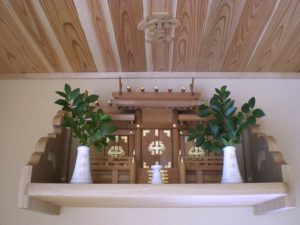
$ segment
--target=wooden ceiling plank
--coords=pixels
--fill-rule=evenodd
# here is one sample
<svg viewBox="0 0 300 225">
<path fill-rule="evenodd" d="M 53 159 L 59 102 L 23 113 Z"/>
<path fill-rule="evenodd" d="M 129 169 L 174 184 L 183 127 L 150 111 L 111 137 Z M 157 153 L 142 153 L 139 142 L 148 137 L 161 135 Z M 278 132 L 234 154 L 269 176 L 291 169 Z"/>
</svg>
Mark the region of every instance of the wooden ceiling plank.
<svg viewBox="0 0 300 225">
<path fill-rule="evenodd" d="M 35 44 L 31 39 L 25 28 L 23 27 L 21 22 L 8 1 L 0 1 L 0 18 L 1 22 L 0 27 L 0 44 L 2 60 L 5 60 L 0 64 L 6 64 L 11 68 L 8 72 L 49 72 L 53 71 L 51 67 L 47 62 Z M 2 70 L 7 69 L 6 65 Z"/>
<path fill-rule="evenodd" d="M 170 70 L 170 66 L 169 64 L 171 60 L 170 61 L 170 57 L 172 57 L 171 53 L 170 55 L 171 45 L 173 45 L 173 42 L 169 42 L 163 41 L 164 42 L 152 43 L 147 43 L 147 44 L 152 46 L 152 54 L 151 59 L 153 63 L 153 71 L 168 71 Z M 144 2 L 148 2 L 148 8 L 147 15 L 152 15 L 152 12 L 169 12 L 172 16 L 172 5 L 175 0 L 150 0 Z M 173 37 L 174 35 L 174 29 L 172 29 L 173 31 Z M 175 14 L 174 17 L 176 16 Z"/>
<path fill-rule="evenodd" d="M 172 71 L 173 65 L 174 46 L 174 40 L 173 42 L 169 44 L 169 64 L 168 71 Z M 177 10 L 178 0 L 173 0 L 171 7 L 172 7 L 172 15 L 175 19 L 177 15 Z M 175 28 L 172 28 L 171 31 L 171 38 L 172 36 L 175 40 Z"/>
<path fill-rule="evenodd" d="M 61 45 L 64 50 L 68 60 L 74 72 L 97 71 L 96 65 L 95 64 L 83 30 L 80 23 L 76 9 L 72 0 L 59 0 L 55 1 L 45 0 L 39 0 L 42 6 L 44 11 L 47 16 L 52 28 L 55 32 L 58 39 Z"/>
<path fill-rule="evenodd" d="M 46 32 L 50 42 L 53 47 L 54 50 L 55 48 L 56 55 L 60 64 L 62 68 L 62 71 L 67 72 L 71 72 L 73 71 L 63 49 L 58 40 L 55 34 L 41 5 L 39 1 L 33 0 L 31 0 L 34 8 L 35 8 L 37 14 L 41 22 L 44 27 L 45 31 Z"/>
<path fill-rule="evenodd" d="M 34 40 L 26 28 L 17 14 L 17 13 L 12 6 L 10 0 L 3 0 L 4 3 L 9 14 L 13 17 L 16 24 L 21 31 L 24 37 L 28 43 L 32 48 L 35 53 L 40 59 L 42 61 L 48 72 L 54 72 L 54 69 L 51 64 L 45 56 L 40 47 Z"/>
<path fill-rule="evenodd" d="M 145 38 L 145 51 L 146 57 L 147 71 L 149 71 L 149 72 L 153 71 L 153 65 L 152 48 L 152 44 L 146 41 L 146 32 L 144 32 Z M 144 18 L 148 17 L 149 13 L 151 12 L 149 8 L 150 1 L 148 0 L 143 0 L 143 14 Z"/>
<path fill-rule="evenodd" d="M 197 59 L 200 53 L 200 47 L 203 39 L 205 24 L 206 15 L 209 4 L 208 0 L 199 1 L 195 0 L 178 0 L 177 11 L 177 19 L 181 20 L 181 25 L 175 30 L 174 48 L 172 66 L 172 71 L 197 71 Z"/>
<path fill-rule="evenodd" d="M 209 16 L 205 25 L 205 33 L 203 42 L 201 46 L 201 50 L 198 58 L 197 67 L 197 71 L 220 71 L 226 55 L 228 49 L 236 28 L 245 4 L 246 0 L 223 0 L 219 1 L 213 1 L 210 6 Z"/>
<path fill-rule="evenodd" d="M 106 26 L 110 41 L 114 57 L 114 58 L 116 61 L 116 65 L 117 71 L 122 71 L 122 67 L 119 53 L 117 45 L 116 38 L 113 26 L 112 18 L 111 16 L 109 7 L 108 2 L 110 0 L 102 0 L 101 2 L 101 6 L 104 19 L 106 22 Z"/>
<path fill-rule="evenodd" d="M 92 17 L 94 13 L 94 11 L 89 11 L 92 9 L 88 6 L 91 4 L 94 4 L 90 1 L 86 1 L 78 0 L 73 0 L 74 4 L 76 8 L 81 25 L 84 32 L 90 49 L 96 66 L 97 67 L 97 71 L 101 72 L 106 70 L 105 59 L 105 55 L 104 55 L 100 46 L 100 43 L 97 36 L 99 33 L 96 34 L 95 25 L 94 21 Z M 105 32 L 104 30 L 103 35 Z"/>
<path fill-rule="evenodd" d="M 122 71 L 145 71 L 146 69 L 145 42 L 144 33 L 137 30 L 137 24 L 142 20 L 143 16 L 143 5 L 142 1 L 138 0 L 109 0 L 108 2 L 112 19 L 115 34 L 120 57 L 122 66 Z"/>
<path fill-rule="evenodd" d="M 32 0 L 24 1 L 14 0 L 10 0 L 10 3 L 22 23 L 22 24 L 38 47 L 46 58 L 55 72 L 62 72 L 60 71 L 70 72 L 72 71 L 70 66 L 66 59 L 65 55 L 54 34 L 48 22 L 38 1 Z"/>
<path fill-rule="evenodd" d="M 7 76 L 8 80 L 10 78 L 10 74 L 18 73 L 22 72 L 31 71 L 30 67 L 29 70 L 26 63 L 26 62 L 24 58 L 20 53 L 19 55 L 18 49 L 16 45 L 11 46 L 10 48 L 11 41 L 8 45 L 6 37 L 2 37 L 1 33 L 0 36 L 0 75 L 8 73 Z M 19 74 L 19 78 L 21 78 L 22 74 Z M 1 14 L 1 9 L 0 11 L 0 16 Z"/>
<path fill-rule="evenodd" d="M 288 39 L 287 44 L 283 46 L 282 51 L 278 54 L 276 59 L 272 65 L 270 69 L 270 71 L 286 72 L 287 71 L 296 72 L 300 73 L 300 40 L 299 42 L 300 36 L 300 23 L 293 32 L 290 38 Z M 299 19 L 299 14 L 297 16 Z"/>
<path fill-rule="evenodd" d="M 107 23 L 105 19 L 106 17 L 103 12 L 103 8 L 102 4 L 107 4 L 107 1 L 91 0 L 81 1 L 83 0 L 73 0 L 76 8 L 84 31 L 96 65 L 98 71 L 108 71 L 108 72 L 121 70 L 121 66 L 117 64 L 116 56 L 117 57 L 113 48 L 112 40 L 115 40 L 109 32 Z"/>
<path fill-rule="evenodd" d="M 299 51 L 299 45 L 297 48 L 297 43 L 300 38 L 300 34 L 299 27 L 297 31 L 297 29 L 300 25 L 300 1 L 290 0 L 286 0 L 284 1 L 280 1 L 272 19 L 264 34 L 261 41 L 258 46 L 249 63 L 246 68 L 247 71 L 282 71 L 286 70 L 293 71 L 297 72 L 297 65 L 300 65 L 300 58 L 293 54 Z M 290 59 L 294 62 L 292 64 Z"/>
<path fill-rule="evenodd" d="M 224 71 L 244 71 L 245 67 L 246 67 L 258 40 L 266 25 L 276 5 L 278 0 L 258 1 L 247 0 L 240 18 L 239 23 L 237 27 L 229 48 L 226 55 L 223 65 L 221 69 Z"/>
</svg>

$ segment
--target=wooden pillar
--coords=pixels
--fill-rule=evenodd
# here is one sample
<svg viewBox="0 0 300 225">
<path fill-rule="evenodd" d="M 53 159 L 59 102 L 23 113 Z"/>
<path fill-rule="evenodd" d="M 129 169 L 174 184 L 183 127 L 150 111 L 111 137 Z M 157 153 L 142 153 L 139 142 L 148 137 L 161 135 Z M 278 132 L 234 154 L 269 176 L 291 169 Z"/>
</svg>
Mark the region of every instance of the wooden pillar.
<svg viewBox="0 0 300 225">
<path fill-rule="evenodd" d="M 141 118 L 142 116 L 141 111 L 139 108 L 137 111 L 136 109 L 136 113 L 135 134 L 135 152 L 136 166 L 138 167 L 142 167 L 141 157 L 142 155 L 142 139 Z"/>
<path fill-rule="evenodd" d="M 178 168 L 178 158 L 180 145 L 179 144 L 179 138 L 178 121 L 178 114 L 177 110 L 173 109 L 173 114 L 172 123 L 173 121 L 172 128 L 172 144 L 173 148 L 172 163 L 172 167 L 177 168 Z"/>
<path fill-rule="evenodd" d="M 186 183 L 186 178 L 185 169 L 185 165 L 182 157 L 180 157 L 179 167 L 179 171 L 180 183 L 182 184 Z"/>
<path fill-rule="evenodd" d="M 135 160 L 134 156 L 129 158 L 131 160 L 130 164 L 130 168 L 129 175 L 130 173 L 129 183 L 134 184 L 136 183 L 136 169 Z"/>
</svg>

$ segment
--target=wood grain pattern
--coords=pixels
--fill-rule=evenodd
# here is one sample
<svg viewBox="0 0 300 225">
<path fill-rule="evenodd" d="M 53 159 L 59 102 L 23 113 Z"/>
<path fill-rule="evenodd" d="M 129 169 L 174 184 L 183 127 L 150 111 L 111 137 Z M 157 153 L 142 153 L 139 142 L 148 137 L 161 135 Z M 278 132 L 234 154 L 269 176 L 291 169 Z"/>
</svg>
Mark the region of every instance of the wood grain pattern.
<svg viewBox="0 0 300 225">
<path fill-rule="evenodd" d="M 103 9 L 99 1 L 94 0 L 84 1 L 78 0 L 74 0 L 75 5 L 80 18 L 81 24 L 85 32 L 90 48 L 92 52 L 95 63 L 98 71 L 118 71 L 118 67 L 116 61 L 113 49 L 111 43 L 109 33 L 107 29 L 107 24 L 104 17 L 103 13 Z"/>
<path fill-rule="evenodd" d="M 259 40 L 261 33 L 264 29 L 271 15 L 278 0 L 270 0 L 266 1 L 262 0 L 247 0 L 240 19 L 236 30 L 227 53 L 225 60 L 222 67 L 222 70 L 229 71 L 241 71 L 246 67 L 247 63 L 250 58 L 254 48 Z"/>
<path fill-rule="evenodd" d="M 170 55 L 171 47 L 172 44 L 173 46 L 173 42 L 170 43 L 166 42 L 161 42 L 157 43 L 153 43 L 153 44 L 148 43 L 149 46 L 150 44 L 152 48 L 152 52 L 151 56 L 152 60 L 153 71 L 169 71 L 170 65 L 169 66 L 171 56 L 173 55 Z M 152 12 L 169 12 L 171 15 L 172 13 L 173 0 L 151 0 L 146 2 L 148 2 L 148 15 L 152 15 Z"/>
<path fill-rule="evenodd" d="M 263 71 L 269 70 L 270 71 L 274 71 L 278 70 L 284 71 L 283 67 L 287 67 L 286 69 L 291 69 L 295 64 L 293 62 L 293 66 L 291 64 L 287 63 L 291 58 L 295 57 L 295 52 L 300 50 L 297 50 L 297 44 L 293 40 L 299 39 L 300 35 L 299 30 L 300 20 L 300 2 L 293 0 L 287 0 L 285 1 L 280 1 L 277 9 L 260 43 L 251 60 L 247 66 L 246 70 Z M 296 60 L 296 65 L 299 65 L 299 56 Z M 295 71 L 298 68 L 293 68 Z M 287 68 L 290 66 L 291 68 Z"/>
<path fill-rule="evenodd" d="M 299 0 L 124 0 L 0 0 L 0 69 L 1 77 L 19 77 L 23 73 L 23 78 L 40 77 L 31 73 L 50 73 L 49 76 L 64 77 L 63 72 L 67 78 L 70 72 L 160 72 L 164 71 L 185 72 L 287 72 L 279 77 L 288 78 L 292 72 L 300 73 L 300 11 Z M 151 43 L 145 42 L 144 32 L 137 30 L 137 24 L 146 16 L 156 11 L 167 11 L 181 21 L 182 25 L 175 29 L 170 30 L 171 36 L 175 36 L 175 41 L 168 43 Z M 265 74 L 251 74 L 252 77 L 265 77 Z M 244 75 L 236 74 L 240 77 L 250 77 L 248 73 Z M 80 77 L 84 75 L 90 77 L 89 73 L 81 73 Z M 224 73 L 221 78 L 233 75 Z M 215 77 L 214 73 L 210 74 Z"/>
<path fill-rule="evenodd" d="M 0 22 L 1 20 L 0 29 L 0 49 L 1 67 L 10 72 L 40 72 L 44 71 L 51 72 L 51 68 L 49 68 L 39 56 L 39 55 L 35 48 L 29 43 L 22 30 L 19 26 L 17 20 L 19 19 L 13 15 L 12 16 L 12 12 L 7 6 L 8 2 L 2 1 L 0 3 Z"/>
<path fill-rule="evenodd" d="M 277 48 L 282 50 L 276 54 L 276 58 L 272 64 L 270 71 L 293 71 L 300 72 L 300 41 L 299 43 L 300 35 L 300 19 L 299 15 L 300 11 L 300 2 L 295 0 L 296 1 L 292 1 L 288 9 L 292 11 L 285 13 L 291 15 L 288 20 L 284 23 L 287 28 L 286 32 L 284 32 L 284 36 L 282 41 Z M 281 49 L 279 46 L 282 46 Z"/>
<path fill-rule="evenodd" d="M 35 9 L 32 0 L 28 1 L 11 0 L 10 2 L 13 8 L 17 14 L 23 25 L 39 48 L 40 48 L 47 60 L 51 65 L 55 72 L 64 71 L 64 69 L 60 62 L 58 55 L 55 50 L 50 41 L 44 26 L 41 22 Z"/>
<path fill-rule="evenodd" d="M 200 53 L 200 47 L 203 40 L 204 29 L 205 27 L 205 22 L 208 4 L 207 0 L 200 1 L 194 0 L 179 0 L 177 4 L 177 17 L 181 22 L 181 26 L 176 29 L 175 34 L 174 47 L 172 69 L 174 71 L 195 71 L 197 67 L 197 58 Z"/>
<path fill-rule="evenodd" d="M 208 20 L 206 26 L 205 31 L 205 35 L 204 40 L 202 44 L 201 49 L 197 63 L 197 71 L 220 71 L 226 55 L 229 46 L 233 36 L 242 12 L 243 8 L 245 4 L 246 0 L 225 0 L 223 1 L 213 1 L 211 6 Z"/>
<path fill-rule="evenodd" d="M 85 71 L 97 71 L 92 55 L 85 36 L 78 17 L 74 4 L 71 0 L 57 0 L 53 1 L 45 0 L 40 0 L 41 4 L 58 39 L 62 46 L 69 61 L 74 72 Z"/>
<path fill-rule="evenodd" d="M 122 66 L 122 71 L 145 71 L 146 69 L 145 49 L 144 38 L 144 33 L 137 30 L 137 24 L 142 20 L 143 16 L 143 8 L 142 1 L 138 0 L 121 0 L 123 1 L 115 0 L 109 0 L 109 6 L 114 28 L 115 33 Z"/>
</svg>

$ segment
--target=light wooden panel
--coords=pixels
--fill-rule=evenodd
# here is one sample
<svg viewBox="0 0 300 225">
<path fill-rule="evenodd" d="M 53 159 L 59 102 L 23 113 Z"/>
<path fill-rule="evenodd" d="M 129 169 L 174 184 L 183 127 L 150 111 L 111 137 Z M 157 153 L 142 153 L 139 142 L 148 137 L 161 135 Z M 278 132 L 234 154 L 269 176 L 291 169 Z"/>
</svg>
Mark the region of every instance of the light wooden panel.
<svg viewBox="0 0 300 225">
<path fill-rule="evenodd" d="M 5 1 L 0 1 L 0 31 L 0 45 L 1 71 L 5 70 L 5 72 L 40 72 L 44 71 L 47 72 L 51 72 L 51 68 L 46 65 L 42 59 L 39 54 L 39 49 L 35 48 L 36 46 L 28 44 L 28 35 L 27 39 L 23 32 L 22 27 L 20 27 L 18 22 L 20 22 L 9 7 L 9 2 Z"/>
<path fill-rule="evenodd" d="M 205 35 L 204 40 L 202 44 L 200 54 L 198 58 L 197 65 L 197 71 L 220 71 L 233 36 L 245 4 L 246 0 L 242 0 L 238 1 L 234 0 L 222 0 L 220 1 L 213 1 L 210 8 L 208 20 L 205 29 Z"/>
<path fill-rule="evenodd" d="M 296 64 L 299 68 L 300 57 L 297 58 L 292 65 L 288 63 L 290 59 L 296 57 L 295 51 L 299 51 L 299 47 L 294 40 L 299 40 L 300 36 L 300 30 L 299 32 L 300 24 L 300 1 L 296 0 L 287 0 L 283 1 L 280 1 L 278 7 L 273 16 L 273 18 L 268 26 L 264 35 L 256 51 L 248 65 L 246 70 L 251 71 L 272 71 L 288 69 L 292 69 L 297 70 L 297 68 L 292 68 Z"/>
<path fill-rule="evenodd" d="M 123 71 L 146 71 L 146 66 L 144 36 L 143 32 L 137 30 L 137 24 L 142 20 L 143 16 L 143 5 L 141 0 L 109 0 L 108 2 L 113 23 L 114 29 L 115 34 Z"/>
<path fill-rule="evenodd" d="M 60 54 L 64 54 L 61 52 L 56 52 L 55 48 L 52 44 L 50 39 L 35 9 L 34 3 L 32 0 L 28 1 L 11 0 L 10 2 L 12 6 L 26 30 L 27 30 L 34 42 L 35 42 L 46 58 L 55 72 L 64 71 L 68 72 L 68 69 L 61 65 Z"/>
<path fill-rule="evenodd" d="M 179 0 L 177 4 L 177 17 L 181 22 L 181 26 L 176 29 L 175 34 L 173 60 L 172 71 L 196 71 L 197 65 L 197 58 L 200 53 L 200 47 L 203 40 L 203 37 L 205 25 L 206 15 L 208 11 L 207 9 L 209 4 L 207 0 L 200 1 L 194 0 Z"/>
<path fill-rule="evenodd" d="M 40 77 L 31 73 L 49 73 L 55 77 L 69 77 L 62 73 L 87 72 L 161 72 L 165 71 L 182 72 L 284 72 L 288 74 L 278 76 L 285 78 L 291 77 L 288 73 L 299 72 L 293 78 L 300 77 L 300 0 L 0 0 L 0 69 L 1 77 Z M 143 31 L 137 30 L 137 25 L 146 16 L 156 11 L 167 11 L 180 20 L 182 25 L 170 32 L 175 38 L 173 42 L 149 43 L 145 42 L 145 35 Z M 252 77 L 264 78 L 265 74 L 251 74 Z M 81 73 L 80 77 L 91 76 L 87 73 Z M 250 74 L 242 75 L 238 77 L 248 77 Z M 227 77 L 227 73 L 220 76 Z M 148 77 L 154 77 L 149 73 Z"/>
<path fill-rule="evenodd" d="M 284 36 L 282 42 L 277 47 L 282 50 L 276 54 L 276 58 L 274 62 L 269 70 L 272 71 L 291 71 L 300 72 L 300 16 L 299 18 L 300 10 L 300 1 L 294 0 L 289 7 L 290 11 L 285 14 L 292 13 L 288 20 L 284 23 L 287 28 L 286 32 L 284 32 Z"/>
<path fill-rule="evenodd" d="M 171 52 L 171 45 L 173 45 L 173 41 L 169 43 L 164 41 L 165 42 L 152 43 L 154 44 L 148 43 L 152 48 L 151 56 L 152 64 L 153 68 L 151 69 L 154 71 L 169 71 L 170 69 L 170 58 L 172 57 Z M 153 11 L 154 12 L 168 12 L 172 15 L 173 4 L 177 4 L 175 0 L 150 0 L 145 2 L 149 3 L 148 4 L 148 15 L 151 15 Z M 174 17 L 176 16 L 175 14 Z"/>
<path fill-rule="evenodd" d="M 103 8 L 102 4 L 108 3 L 106 1 L 90 0 L 86 1 L 78 0 L 74 0 L 75 5 L 83 28 L 86 36 L 98 71 L 119 71 L 120 69 L 116 59 L 118 55 L 116 57 L 111 41 L 114 41 L 114 33 L 110 33 L 108 29 L 105 17 L 103 12 Z"/>
<path fill-rule="evenodd" d="M 85 71 L 97 71 L 92 55 L 82 28 L 75 8 L 74 3 L 70 0 L 57 0 L 53 1 L 47 0 L 40 0 L 41 4 L 56 35 L 59 41 L 62 46 L 74 72 Z"/>
<path fill-rule="evenodd" d="M 253 50 L 256 46 L 263 31 L 268 22 L 278 0 L 267 0 L 269 1 L 261 0 L 247 0 L 240 18 L 239 23 L 236 30 L 232 40 L 223 65 L 222 70 L 227 71 L 243 71 L 246 66 L 248 61 L 252 54 Z"/>
</svg>

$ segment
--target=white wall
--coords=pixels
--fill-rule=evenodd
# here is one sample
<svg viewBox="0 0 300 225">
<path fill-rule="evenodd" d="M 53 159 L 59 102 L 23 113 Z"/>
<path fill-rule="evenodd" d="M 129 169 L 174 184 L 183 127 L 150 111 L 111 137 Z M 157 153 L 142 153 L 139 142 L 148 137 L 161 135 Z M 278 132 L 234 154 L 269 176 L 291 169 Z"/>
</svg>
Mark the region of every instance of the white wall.
<svg viewBox="0 0 300 225">
<path fill-rule="evenodd" d="M 254 216 L 251 208 L 226 208 L 172 209 L 117 209 L 85 208 L 62 208 L 60 216 L 50 216 L 17 208 L 17 202 L 18 188 L 21 168 L 27 161 L 34 150 L 37 140 L 41 137 L 52 131 L 51 124 L 52 119 L 59 107 L 52 103 L 56 100 L 55 91 L 62 89 L 65 82 L 69 83 L 74 87 L 79 87 L 83 89 L 88 89 L 90 93 L 97 93 L 105 101 L 110 98 L 110 92 L 118 90 L 118 80 L 0 80 L 0 209 L 0 225 L 18 225 L 46 224 L 69 225 L 73 224 L 124 225 L 165 225 L 169 224 L 180 225 L 200 224 L 205 225 L 249 224 L 300 225 L 300 207 L 290 210 L 269 215 L 259 216 Z M 300 137 L 299 133 L 300 123 L 300 99 L 299 95 L 300 85 L 300 80 L 226 79 L 195 79 L 195 90 L 203 92 L 203 99 L 210 97 L 216 87 L 226 84 L 239 105 L 254 95 L 257 100 L 257 106 L 263 108 L 267 115 L 262 121 L 264 131 L 274 136 L 278 142 L 287 162 L 292 165 L 298 197 L 300 192 L 300 167 L 299 163 L 300 157 Z M 185 86 L 188 90 L 189 79 L 132 79 L 123 81 L 124 86 L 129 85 L 137 89 L 143 84 L 148 91 L 158 85 L 161 90 L 167 90 L 167 86 L 173 86 L 176 91 Z M 300 196 L 297 200 L 300 204 Z"/>
</svg>

